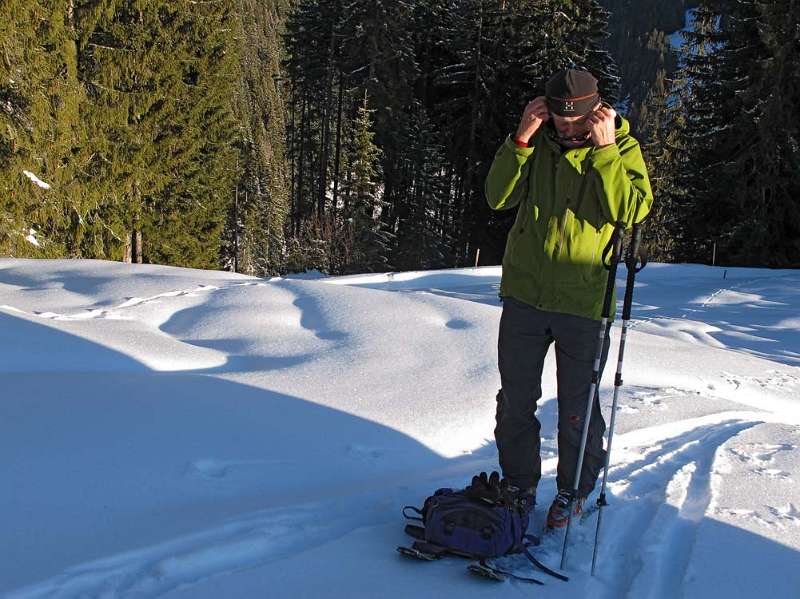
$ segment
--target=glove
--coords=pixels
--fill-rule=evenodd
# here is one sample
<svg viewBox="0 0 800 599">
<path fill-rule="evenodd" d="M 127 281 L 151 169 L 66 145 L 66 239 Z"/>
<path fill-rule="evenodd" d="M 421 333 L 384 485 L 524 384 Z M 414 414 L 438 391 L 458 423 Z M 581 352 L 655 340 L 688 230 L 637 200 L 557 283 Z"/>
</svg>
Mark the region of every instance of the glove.
<svg viewBox="0 0 800 599">
<path fill-rule="evenodd" d="M 493 471 L 488 477 L 486 472 L 481 472 L 479 475 L 473 476 L 471 483 L 465 490 L 465 495 L 471 498 L 485 501 L 489 503 L 502 503 L 508 494 L 510 485 L 507 479 L 501 479 L 499 472 Z"/>
</svg>

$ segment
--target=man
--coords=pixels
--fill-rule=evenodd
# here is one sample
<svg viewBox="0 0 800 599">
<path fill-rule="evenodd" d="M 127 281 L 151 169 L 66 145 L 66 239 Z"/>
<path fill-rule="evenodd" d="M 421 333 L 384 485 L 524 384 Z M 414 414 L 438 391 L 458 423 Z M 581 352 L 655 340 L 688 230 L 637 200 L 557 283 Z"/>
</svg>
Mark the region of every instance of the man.
<svg viewBox="0 0 800 599">
<path fill-rule="evenodd" d="M 489 206 L 497 210 L 517 208 L 516 220 L 507 239 L 500 292 L 504 300 L 498 347 L 502 391 L 498 395 L 495 436 L 503 475 L 524 492 L 532 506 L 541 473 L 540 424 L 535 415 L 537 401 L 541 396 L 541 377 L 547 349 L 555 341 L 558 394 L 558 442 L 557 495 L 548 512 L 547 525 L 555 529 L 566 525 L 594 364 L 607 273 L 602 264 L 602 253 L 612 235 L 615 222 L 624 221 L 628 227 L 646 217 L 652 203 L 652 192 L 638 142 L 629 134 L 629 123 L 600 100 L 596 79 L 588 72 L 569 68 L 554 75 L 546 85 L 545 94 L 527 104 L 515 134 L 507 138 L 497 152 L 484 185 Z M 604 464 L 603 435 L 606 427 L 595 399 L 574 513 L 579 513 Z M 609 342 L 607 335 L 601 360 L 604 366 Z"/>
</svg>

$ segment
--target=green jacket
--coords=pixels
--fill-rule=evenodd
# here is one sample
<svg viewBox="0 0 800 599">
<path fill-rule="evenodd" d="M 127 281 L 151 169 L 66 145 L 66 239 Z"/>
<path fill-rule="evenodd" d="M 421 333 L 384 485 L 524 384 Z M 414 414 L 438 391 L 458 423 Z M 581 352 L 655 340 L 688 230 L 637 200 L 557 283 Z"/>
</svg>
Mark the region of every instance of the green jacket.
<svg viewBox="0 0 800 599">
<path fill-rule="evenodd" d="M 521 149 L 509 136 L 497 151 L 485 183 L 485 194 L 491 209 L 502 210 L 518 207 L 517 216 L 506 243 L 500 295 L 509 296 L 543 310 L 561 312 L 600 320 L 607 275 L 602 263 L 602 253 L 613 232 L 613 223 L 622 219 L 629 227 L 647 216 L 653 200 L 651 187 L 638 142 L 631 136 L 628 120 L 617 117 L 616 144 L 599 149 L 592 147 L 564 150 L 551 138 L 548 126 L 541 127 L 531 140 L 531 147 Z"/>
</svg>

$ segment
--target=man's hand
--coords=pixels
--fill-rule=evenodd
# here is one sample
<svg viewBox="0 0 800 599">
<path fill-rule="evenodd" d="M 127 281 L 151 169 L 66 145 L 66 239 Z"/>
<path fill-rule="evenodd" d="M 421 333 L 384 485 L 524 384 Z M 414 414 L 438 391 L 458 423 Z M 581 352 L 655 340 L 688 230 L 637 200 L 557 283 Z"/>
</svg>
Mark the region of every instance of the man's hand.
<svg viewBox="0 0 800 599">
<path fill-rule="evenodd" d="M 527 143 L 540 127 L 542 123 L 550 119 L 549 112 L 546 103 L 546 98 L 543 96 L 539 96 L 527 104 L 525 108 L 519 125 L 515 134 L 515 139 Z"/>
<path fill-rule="evenodd" d="M 589 127 L 592 141 L 595 147 L 600 147 L 613 144 L 615 143 L 615 130 L 616 132 L 615 119 L 617 114 L 614 109 L 607 106 L 602 106 L 587 118 L 587 123 Z"/>
</svg>

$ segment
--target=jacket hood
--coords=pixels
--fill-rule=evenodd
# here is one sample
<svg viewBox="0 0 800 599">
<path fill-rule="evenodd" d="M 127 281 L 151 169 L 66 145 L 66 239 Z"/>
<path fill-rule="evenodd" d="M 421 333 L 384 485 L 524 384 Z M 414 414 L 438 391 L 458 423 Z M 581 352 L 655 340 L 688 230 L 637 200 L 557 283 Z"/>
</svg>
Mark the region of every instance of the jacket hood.
<svg viewBox="0 0 800 599">
<path fill-rule="evenodd" d="M 631 127 L 629 121 L 620 115 L 618 113 L 615 119 L 616 133 L 616 137 L 626 136 L 630 134 Z"/>
</svg>

